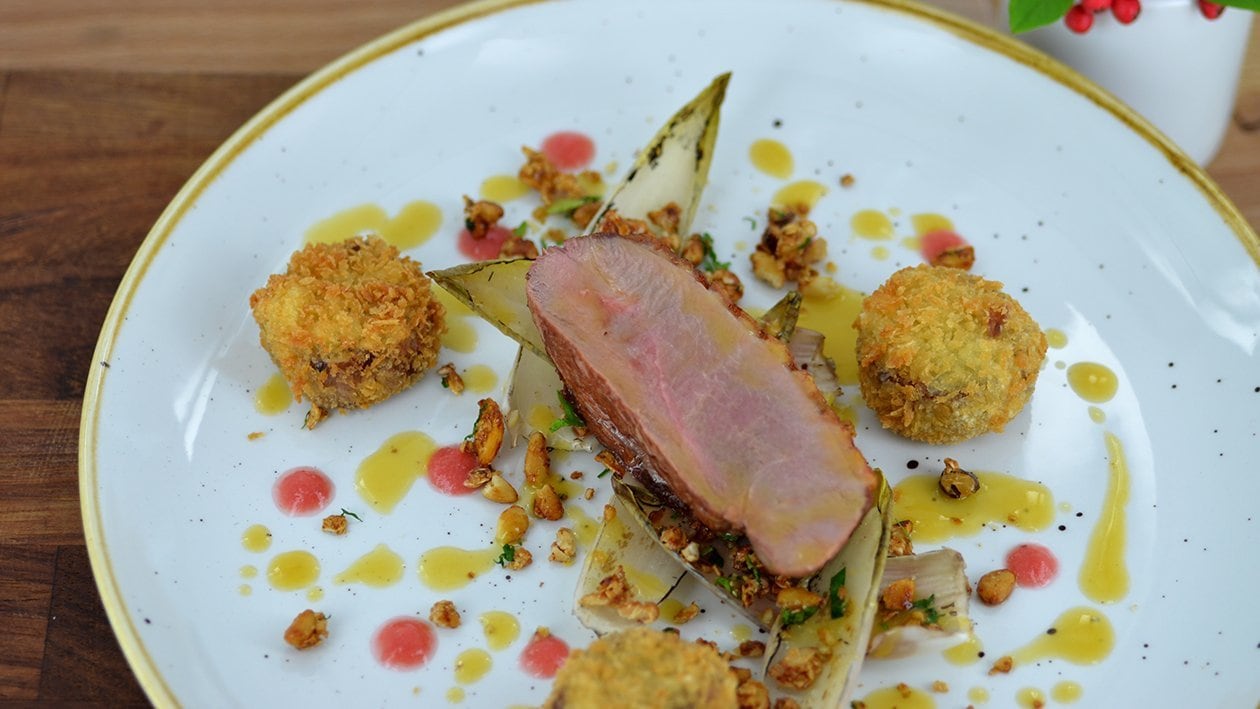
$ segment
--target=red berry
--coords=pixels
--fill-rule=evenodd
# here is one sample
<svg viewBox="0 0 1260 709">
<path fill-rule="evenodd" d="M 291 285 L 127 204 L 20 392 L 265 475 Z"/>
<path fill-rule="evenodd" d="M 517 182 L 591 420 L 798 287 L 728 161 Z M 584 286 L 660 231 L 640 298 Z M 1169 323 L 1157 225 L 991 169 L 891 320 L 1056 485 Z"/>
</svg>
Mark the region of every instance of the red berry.
<svg viewBox="0 0 1260 709">
<path fill-rule="evenodd" d="M 1113 0 L 1111 8 L 1113 14 L 1117 21 L 1126 25 L 1134 21 L 1139 15 L 1141 8 L 1140 0 Z"/>
<path fill-rule="evenodd" d="M 1067 27 L 1072 31 L 1079 34 L 1087 32 L 1091 27 L 1093 23 L 1093 13 L 1080 4 L 1071 7 L 1066 14 L 1064 20 Z"/>
<path fill-rule="evenodd" d="M 1113 0 L 1082 0 L 1081 4 L 1085 9 L 1095 13 L 1101 12 L 1109 9 L 1112 5 Z"/>
<path fill-rule="evenodd" d="M 1198 0 L 1198 5 L 1202 13 L 1207 19 L 1212 20 L 1217 18 L 1222 14 L 1225 9 L 1223 5 L 1207 0 Z"/>
</svg>

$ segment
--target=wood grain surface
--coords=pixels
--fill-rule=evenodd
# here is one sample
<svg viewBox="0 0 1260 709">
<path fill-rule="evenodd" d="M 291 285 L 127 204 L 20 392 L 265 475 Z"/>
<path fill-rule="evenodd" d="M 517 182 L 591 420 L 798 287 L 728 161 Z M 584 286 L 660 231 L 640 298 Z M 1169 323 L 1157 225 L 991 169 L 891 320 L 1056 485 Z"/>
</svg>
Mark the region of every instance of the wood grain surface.
<svg viewBox="0 0 1260 709">
<path fill-rule="evenodd" d="M 202 161 L 245 120 L 304 75 L 374 37 L 454 3 L 449 0 L 223 0 L 211 3 L 182 0 L 0 0 L 0 633 L 0 703 L 138 705 L 148 703 L 121 654 L 103 612 L 84 545 L 77 489 L 77 445 L 81 398 L 100 326 L 127 265 L 161 210 Z M 1253 224 L 1260 224 L 1260 23 L 1254 32 L 1234 121 L 1224 148 L 1208 170 Z M 947 0 L 946 7 L 985 20 L 986 0 Z"/>
</svg>

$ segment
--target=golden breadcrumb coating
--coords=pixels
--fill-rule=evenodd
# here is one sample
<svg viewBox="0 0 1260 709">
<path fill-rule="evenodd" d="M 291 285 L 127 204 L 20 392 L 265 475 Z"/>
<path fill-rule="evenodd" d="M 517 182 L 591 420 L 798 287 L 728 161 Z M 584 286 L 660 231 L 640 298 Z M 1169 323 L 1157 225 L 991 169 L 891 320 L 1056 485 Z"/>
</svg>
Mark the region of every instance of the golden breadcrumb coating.
<svg viewBox="0 0 1260 709">
<path fill-rule="evenodd" d="M 1028 402 L 1048 346 L 1044 334 L 1020 304 L 1001 290 L 1002 285 L 956 269 L 922 265 L 898 271 L 865 300 L 856 323 L 860 392 L 885 427 L 912 439 L 932 443 L 955 443 L 992 431 L 1000 431 Z"/>
<path fill-rule="evenodd" d="M 737 678 L 713 647 L 681 640 L 677 634 L 644 628 L 636 628 L 607 635 L 595 641 L 585 650 L 575 650 L 557 673 L 551 694 L 543 705 L 545 709 L 603 709 L 616 706 L 662 709 L 725 708 L 737 706 L 736 694 Z"/>
<path fill-rule="evenodd" d="M 396 248 L 374 235 L 331 244 L 311 244 L 294 253 L 284 274 L 271 275 L 266 286 L 252 293 L 249 303 L 260 329 L 260 342 L 279 368 L 298 400 L 307 399 L 312 405 L 304 423 L 311 429 L 332 411 L 367 407 L 406 389 L 435 364 L 445 326 L 443 308 L 431 294 L 430 283 L 417 262 L 400 255 Z"/>
</svg>

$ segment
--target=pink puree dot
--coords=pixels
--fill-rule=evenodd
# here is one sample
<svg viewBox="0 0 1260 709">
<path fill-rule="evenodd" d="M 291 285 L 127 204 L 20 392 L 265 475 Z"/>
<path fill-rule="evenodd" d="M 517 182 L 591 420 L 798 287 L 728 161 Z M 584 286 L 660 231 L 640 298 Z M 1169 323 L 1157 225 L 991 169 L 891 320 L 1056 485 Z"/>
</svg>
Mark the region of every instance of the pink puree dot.
<svg viewBox="0 0 1260 709">
<path fill-rule="evenodd" d="M 459 446 L 448 446 L 439 449 L 430 457 L 427 468 L 429 480 L 432 486 L 440 492 L 450 495 L 466 495 L 477 490 L 464 485 L 469 473 L 477 466 L 476 457 L 462 451 Z"/>
<path fill-rule="evenodd" d="M 498 258 L 503 243 L 512 234 L 509 230 L 501 226 L 496 225 L 488 230 L 484 237 L 475 240 L 467 229 L 461 229 L 458 236 L 457 248 L 466 257 L 479 261 Z"/>
<path fill-rule="evenodd" d="M 378 629 L 372 639 L 372 653 L 380 664 L 390 669 L 403 670 L 419 668 L 429 660 L 436 648 L 436 637 L 432 628 L 426 622 L 411 617 L 401 616 L 388 621 Z"/>
<path fill-rule="evenodd" d="M 324 509 L 333 498 L 333 485 L 330 479 L 316 468 L 304 466 L 294 468 L 282 474 L 273 485 L 273 501 L 281 512 L 293 516 L 307 516 L 312 515 Z"/>
<path fill-rule="evenodd" d="M 570 652 L 569 646 L 564 641 L 553 635 L 540 636 L 536 634 L 524 649 L 520 657 L 520 665 L 528 675 L 544 679 L 554 677 L 559 668 L 563 665 Z"/>
<path fill-rule="evenodd" d="M 1037 588 L 1046 586 L 1057 576 L 1058 568 L 1058 562 L 1053 553 L 1046 547 L 1035 544 L 1024 544 L 1018 546 L 1007 554 L 1006 565 L 1016 576 L 1017 584 L 1022 587 L 1031 588 Z"/>
<path fill-rule="evenodd" d="M 920 253 L 926 262 L 931 263 L 945 251 L 952 248 L 966 246 L 967 242 L 964 238 L 954 232 L 947 230 L 939 230 L 925 233 L 920 240 Z"/>
<path fill-rule="evenodd" d="M 541 151 L 558 169 L 569 171 L 581 169 L 590 163 L 594 156 L 595 149 L 593 141 L 582 133 L 571 131 L 560 131 L 549 136 L 542 142 Z"/>
</svg>

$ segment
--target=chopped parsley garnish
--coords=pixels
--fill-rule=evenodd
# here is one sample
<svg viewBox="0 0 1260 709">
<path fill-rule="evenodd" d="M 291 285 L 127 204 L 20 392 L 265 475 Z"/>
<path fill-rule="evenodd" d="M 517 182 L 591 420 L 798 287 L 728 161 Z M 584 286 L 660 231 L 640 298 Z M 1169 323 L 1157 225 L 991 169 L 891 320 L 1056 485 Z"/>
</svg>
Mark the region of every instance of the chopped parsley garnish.
<svg viewBox="0 0 1260 709">
<path fill-rule="evenodd" d="M 717 260 L 717 256 L 713 244 L 713 240 L 710 234 L 706 232 L 700 236 L 703 246 L 704 255 L 700 267 L 703 271 L 710 272 L 718 270 L 727 270 L 731 267 L 729 262 L 721 262 Z"/>
<path fill-rule="evenodd" d="M 554 421 L 549 428 L 549 432 L 554 432 L 567 426 L 574 427 L 581 427 L 585 426 L 585 422 L 562 393 L 564 392 L 557 390 L 557 396 L 564 412 L 564 416 Z"/>
<path fill-rule="evenodd" d="M 930 625 L 938 625 L 940 613 L 934 604 L 934 594 L 926 598 L 914 601 L 911 608 L 924 611 L 925 622 Z"/>
<path fill-rule="evenodd" d="M 578 198 L 566 198 L 558 199 L 551 203 L 546 209 L 546 213 L 550 215 L 558 214 L 562 214 L 566 216 L 571 216 L 574 211 L 585 204 L 601 200 L 601 197 L 597 196 L 588 195 Z"/>
<path fill-rule="evenodd" d="M 522 221 L 516 228 L 512 230 L 513 235 L 519 238 L 524 237 L 527 231 L 527 222 Z"/>
<path fill-rule="evenodd" d="M 341 513 L 343 516 L 354 517 L 357 521 L 362 522 L 362 518 L 357 514 L 349 511 L 344 508 L 341 508 Z"/>
<path fill-rule="evenodd" d="M 739 541 L 740 535 L 736 533 L 730 532 L 724 532 L 720 534 L 720 538 L 727 542 L 727 543 L 734 544 Z"/>
<path fill-rule="evenodd" d="M 513 545 L 509 544 L 504 544 L 502 553 L 499 557 L 495 559 L 495 563 L 501 566 L 505 566 L 506 564 L 514 561 L 515 557 L 515 549 Z"/>
<path fill-rule="evenodd" d="M 831 579 L 829 585 L 829 598 L 830 618 L 835 619 L 843 617 L 845 613 L 847 597 L 842 595 L 846 582 L 846 576 L 847 566 L 838 571 Z"/>
<path fill-rule="evenodd" d="M 742 219 L 750 224 L 750 229 L 755 231 L 757 224 L 756 219 L 750 216 L 746 216 Z"/>
<path fill-rule="evenodd" d="M 602 478 L 609 474 L 611 471 L 611 469 L 606 467 L 597 475 L 598 478 Z"/>
<path fill-rule="evenodd" d="M 725 577 L 719 576 L 715 578 L 714 583 L 725 590 L 729 595 L 736 596 L 732 579 Z"/>
<path fill-rule="evenodd" d="M 803 623 L 816 614 L 819 606 L 812 606 L 793 610 L 785 609 L 781 611 L 780 618 L 782 625 L 786 627 Z"/>
<path fill-rule="evenodd" d="M 465 218 L 464 222 L 465 228 L 467 231 L 471 232 L 475 231 L 475 222 L 469 218 Z"/>
<path fill-rule="evenodd" d="M 804 252 L 810 245 L 814 237 L 807 237 L 803 243 L 798 247 L 798 251 Z"/>
</svg>

